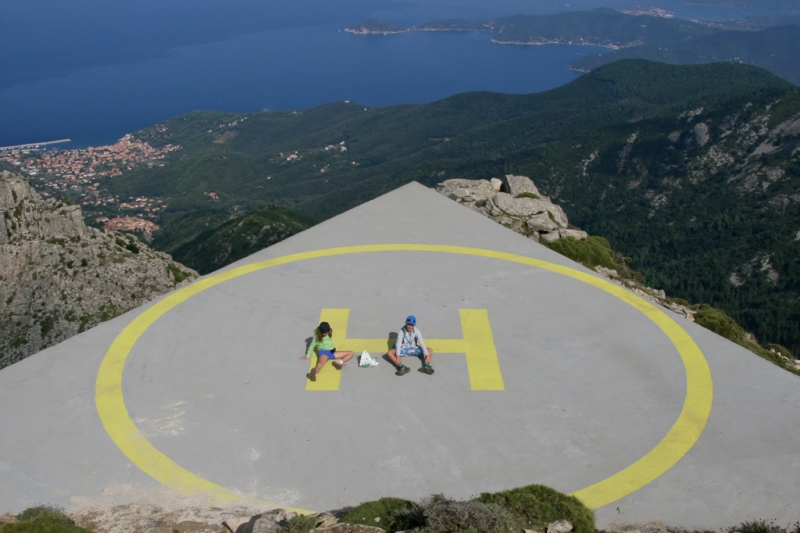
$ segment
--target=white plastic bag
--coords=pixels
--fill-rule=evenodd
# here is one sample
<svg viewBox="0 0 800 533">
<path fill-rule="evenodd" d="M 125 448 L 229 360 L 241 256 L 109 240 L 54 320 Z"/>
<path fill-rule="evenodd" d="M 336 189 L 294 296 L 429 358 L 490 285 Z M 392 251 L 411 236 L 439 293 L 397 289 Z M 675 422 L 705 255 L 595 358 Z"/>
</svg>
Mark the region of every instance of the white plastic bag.
<svg viewBox="0 0 800 533">
<path fill-rule="evenodd" d="M 367 368 L 376 366 L 380 363 L 376 360 L 370 355 L 368 351 L 364 350 L 359 357 L 359 366 L 363 368 Z"/>
</svg>

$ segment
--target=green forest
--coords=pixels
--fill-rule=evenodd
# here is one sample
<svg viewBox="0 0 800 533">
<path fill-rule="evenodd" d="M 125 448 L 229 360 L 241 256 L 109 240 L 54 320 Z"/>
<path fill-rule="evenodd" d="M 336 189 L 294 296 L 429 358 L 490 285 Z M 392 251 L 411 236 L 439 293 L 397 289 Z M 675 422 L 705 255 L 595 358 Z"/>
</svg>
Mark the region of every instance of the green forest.
<svg viewBox="0 0 800 533">
<path fill-rule="evenodd" d="M 277 205 L 321 221 L 414 180 L 430 186 L 449 178 L 491 178 L 513 173 L 530 176 L 543 192 L 562 205 L 573 223 L 592 234 L 605 237 L 617 251 L 633 259 L 632 267 L 644 273 L 648 284 L 694 303 L 708 303 L 725 310 L 763 343 L 774 342 L 800 353 L 799 229 L 798 160 L 800 101 L 797 87 L 761 69 L 732 63 L 678 66 L 639 60 L 626 60 L 603 66 L 559 89 L 532 95 L 466 93 L 428 104 L 370 108 L 351 102 L 334 103 L 309 110 L 242 114 L 198 112 L 174 118 L 136 134 L 154 145 L 170 143 L 182 145 L 165 167 L 131 170 L 108 184 L 119 195 L 146 194 L 168 202 L 162 233 L 155 236 L 154 247 L 175 250 L 234 215 Z M 216 190 L 220 200 L 211 205 L 205 191 Z"/>
</svg>

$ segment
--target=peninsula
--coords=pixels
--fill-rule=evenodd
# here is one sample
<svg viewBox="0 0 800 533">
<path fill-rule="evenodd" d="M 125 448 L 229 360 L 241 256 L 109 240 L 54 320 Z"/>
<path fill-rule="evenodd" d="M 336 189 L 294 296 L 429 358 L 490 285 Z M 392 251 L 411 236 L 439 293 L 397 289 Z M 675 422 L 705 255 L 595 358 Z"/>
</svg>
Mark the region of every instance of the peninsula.
<svg viewBox="0 0 800 533">
<path fill-rule="evenodd" d="M 800 46 L 800 17 L 752 17 L 738 21 L 710 22 L 678 19 L 670 12 L 662 9 L 641 7 L 622 11 L 602 7 L 588 11 L 566 12 L 548 15 L 515 15 L 487 21 L 470 21 L 458 19 L 436 21 L 404 29 L 385 21 L 371 20 L 345 30 L 357 34 L 393 34 L 416 31 L 487 31 L 493 33 L 492 42 L 498 44 L 529 45 L 586 45 L 607 48 L 612 53 L 594 54 L 581 58 L 570 66 L 573 70 L 585 72 L 619 59 L 638 58 L 677 64 L 694 64 L 724 61 L 739 62 L 761 67 L 796 84 L 800 83 L 800 67 L 795 60 L 796 52 Z"/>
</svg>

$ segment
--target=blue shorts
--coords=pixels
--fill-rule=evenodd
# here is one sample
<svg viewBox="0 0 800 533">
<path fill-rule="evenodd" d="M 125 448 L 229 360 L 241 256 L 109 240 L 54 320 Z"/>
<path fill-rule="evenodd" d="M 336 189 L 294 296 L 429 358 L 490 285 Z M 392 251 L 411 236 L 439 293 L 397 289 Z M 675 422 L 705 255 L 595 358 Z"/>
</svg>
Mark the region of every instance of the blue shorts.
<svg viewBox="0 0 800 533">
<path fill-rule="evenodd" d="M 397 352 L 397 356 L 422 356 L 422 349 L 417 346 L 402 346 Z"/>
<path fill-rule="evenodd" d="M 318 357 L 324 355 L 330 358 L 331 359 L 335 359 L 335 357 L 334 353 L 336 350 L 335 348 L 331 350 L 327 350 L 323 349 L 318 350 Z"/>
</svg>

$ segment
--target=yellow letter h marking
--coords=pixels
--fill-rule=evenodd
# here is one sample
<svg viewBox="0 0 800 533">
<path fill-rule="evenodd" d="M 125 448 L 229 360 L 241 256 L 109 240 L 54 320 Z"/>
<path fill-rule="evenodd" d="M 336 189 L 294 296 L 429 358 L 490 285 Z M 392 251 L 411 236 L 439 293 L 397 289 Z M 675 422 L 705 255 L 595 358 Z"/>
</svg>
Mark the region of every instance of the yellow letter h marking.
<svg viewBox="0 0 800 533">
<path fill-rule="evenodd" d="M 504 385 L 487 310 L 479 309 L 460 309 L 460 317 L 463 335 L 463 339 L 426 339 L 426 343 L 436 354 L 449 353 L 464 353 L 466 357 L 471 390 L 504 390 Z M 387 339 L 369 339 L 347 338 L 347 331 L 350 309 L 323 309 L 320 316 L 320 321 L 327 321 L 333 329 L 335 346 L 340 350 L 353 351 L 357 353 L 366 350 L 378 356 L 385 353 L 391 347 Z M 316 382 L 307 381 L 306 390 L 339 390 L 341 374 L 329 367 L 319 374 Z M 312 358 L 309 370 L 316 364 L 316 359 Z"/>
</svg>

